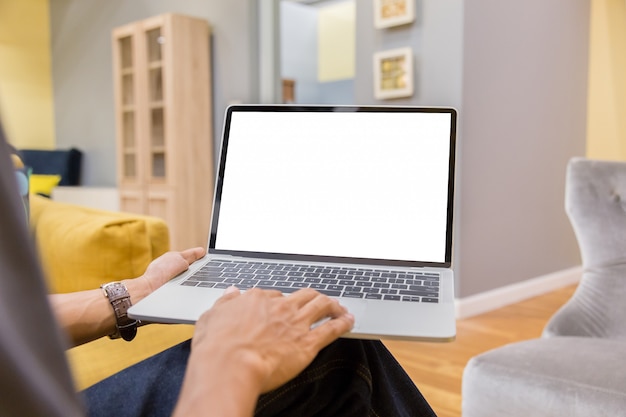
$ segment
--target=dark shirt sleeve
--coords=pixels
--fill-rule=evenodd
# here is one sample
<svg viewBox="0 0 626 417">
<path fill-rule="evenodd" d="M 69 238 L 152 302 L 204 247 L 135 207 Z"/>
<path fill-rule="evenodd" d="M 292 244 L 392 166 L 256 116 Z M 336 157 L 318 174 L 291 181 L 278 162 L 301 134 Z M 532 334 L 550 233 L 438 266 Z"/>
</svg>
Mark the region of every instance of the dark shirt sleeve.
<svg viewBox="0 0 626 417">
<path fill-rule="evenodd" d="M 28 233 L 26 214 L 18 193 L 16 177 L 4 134 L 0 125 L 0 363 L 2 367 L 0 374 L 0 416 L 23 416 L 70 417 L 83 415 L 83 408 L 75 392 L 64 351 L 65 341 L 53 316 L 48 300 L 41 268 L 38 263 L 33 242 Z"/>
</svg>

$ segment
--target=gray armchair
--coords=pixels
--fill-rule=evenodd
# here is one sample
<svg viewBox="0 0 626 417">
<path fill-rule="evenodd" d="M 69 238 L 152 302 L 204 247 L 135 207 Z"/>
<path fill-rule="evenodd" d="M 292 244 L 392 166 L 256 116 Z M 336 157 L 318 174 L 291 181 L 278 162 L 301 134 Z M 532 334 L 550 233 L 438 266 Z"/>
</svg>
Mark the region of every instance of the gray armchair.
<svg viewBox="0 0 626 417">
<path fill-rule="evenodd" d="M 525 417 L 564 416 L 573 417 L 626 416 L 626 162 L 595 161 L 577 158 L 570 161 L 567 171 L 566 188 L 566 210 L 578 240 L 584 269 L 581 281 L 574 295 L 548 322 L 541 338 L 507 345 L 474 357 L 468 363 L 463 374 L 463 417 Z"/>
</svg>

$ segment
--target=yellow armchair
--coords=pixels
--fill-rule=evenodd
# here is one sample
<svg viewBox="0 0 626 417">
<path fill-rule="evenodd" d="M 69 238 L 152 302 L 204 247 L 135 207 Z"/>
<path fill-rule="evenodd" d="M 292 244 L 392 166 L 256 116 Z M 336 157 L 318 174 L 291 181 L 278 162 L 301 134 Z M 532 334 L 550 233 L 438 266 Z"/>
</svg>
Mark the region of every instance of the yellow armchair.
<svg viewBox="0 0 626 417">
<path fill-rule="evenodd" d="M 30 222 L 43 268 L 51 293 L 70 292 L 98 288 L 102 283 L 136 277 L 143 273 L 151 260 L 166 252 L 169 248 L 169 232 L 166 223 L 159 218 L 134 214 L 105 211 L 53 201 L 36 195 L 30 195 Z M 191 337 L 194 326 L 184 325 L 153 325 L 139 327 L 137 336 L 131 343 L 120 340 L 111 340 L 105 337 L 67 351 L 68 360 L 74 376 L 77 389 L 81 390 L 125 368 Z"/>
</svg>

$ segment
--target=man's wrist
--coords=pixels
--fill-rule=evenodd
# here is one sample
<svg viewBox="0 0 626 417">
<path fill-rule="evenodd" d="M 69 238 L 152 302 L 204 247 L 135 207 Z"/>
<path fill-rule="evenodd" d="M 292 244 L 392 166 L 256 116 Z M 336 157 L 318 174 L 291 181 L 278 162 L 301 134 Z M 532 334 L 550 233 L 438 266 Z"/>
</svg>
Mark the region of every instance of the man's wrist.
<svg viewBox="0 0 626 417">
<path fill-rule="evenodd" d="M 140 278 L 129 279 L 121 281 L 126 287 L 131 298 L 132 304 L 136 304 L 148 295 L 149 295 L 151 291 L 146 279 L 142 277 L 138 277 Z"/>
<path fill-rule="evenodd" d="M 137 332 L 138 321 L 130 318 L 127 312 L 132 304 L 130 295 L 125 285 L 121 282 L 112 282 L 101 285 L 104 295 L 108 300 L 114 312 L 116 322 L 115 327 L 116 331 L 108 336 L 113 339 L 122 338 L 127 341 L 133 340 Z"/>
<path fill-rule="evenodd" d="M 245 380 L 248 388 L 254 392 L 262 393 L 267 377 L 264 362 L 254 350 L 247 347 L 238 346 L 223 340 L 212 339 L 207 343 L 192 345 L 192 356 L 198 356 L 201 364 L 200 366 L 205 366 L 213 372 L 221 371 L 220 376 L 223 372 L 227 372 L 237 379 Z M 208 356 L 212 360 L 205 360 Z M 232 364 L 237 364 L 237 366 L 232 366 Z"/>
<path fill-rule="evenodd" d="M 194 411 L 201 410 L 197 415 L 204 413 L 217 416 L 252 415 L 259 395 L 261 394 L 263 385 L 258 370 L 248 364 L 237 362 L 238 354 L 222 349 L 218 343 L 213 346 L 205 345 L 201 346 L 193 345 L 183 386 L 176 411 L 175 416 L 194 415 Z M 210 377 L 215 375 L 222 375 L 219 378 Z"/>
</svg>

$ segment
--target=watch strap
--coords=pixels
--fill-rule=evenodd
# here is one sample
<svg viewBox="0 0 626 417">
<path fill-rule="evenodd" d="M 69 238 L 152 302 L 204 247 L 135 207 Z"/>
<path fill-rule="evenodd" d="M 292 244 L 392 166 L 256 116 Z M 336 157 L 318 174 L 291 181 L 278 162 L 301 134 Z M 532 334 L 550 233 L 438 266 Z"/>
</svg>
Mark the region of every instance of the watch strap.
<svg viewBox="0 0 626 417">
<path fill-rule="evenodd" d="M 127 313 L 132 304 L 127 288 L 120 282 L 109 282 L 111 283 L 103 284 L 101 287 L 105 295 L 108 299 L 114 311 L 116 319 L 116 332 L 108 336 L 112 339 L 116 339 L 121 338 L 127 341 L 133 340 L 136 334 L 138 321 L 130 318 Z"/>
</svg>

